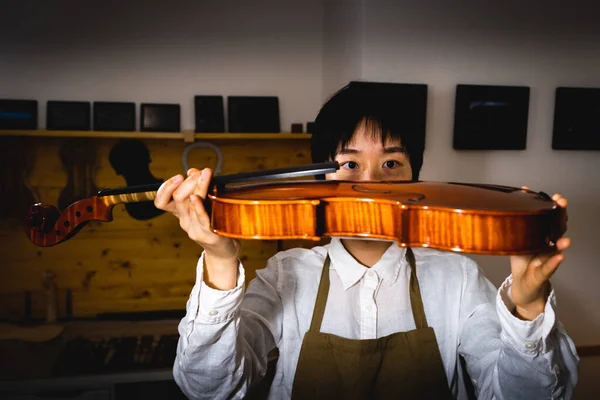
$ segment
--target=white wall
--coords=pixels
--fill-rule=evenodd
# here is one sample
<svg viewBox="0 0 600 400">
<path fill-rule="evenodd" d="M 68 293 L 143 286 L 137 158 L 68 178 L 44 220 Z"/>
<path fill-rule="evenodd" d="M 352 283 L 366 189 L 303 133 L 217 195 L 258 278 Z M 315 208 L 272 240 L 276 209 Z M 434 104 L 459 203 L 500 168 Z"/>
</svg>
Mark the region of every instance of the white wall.
<svg viewBox="0 0 600 400">
<path fill-rule="evenodd" d="M 194 129 L 193 96 L 203 94 L 240 95 L 275 95 L 280 97 L 281 130 L 289 132 L 291 123 L 312 121 L 320 105 L 322 93 L 322 31 L 323 9 L 321 0 L 286 2 L 274 0 L 181 1 L 131 0 L 75 1 L 61 0 L 45 1 L 25 0 L 21 1 L 4 1 L 0 18 L 0 98 L 28 97 L 40 100 L 40 128 L 45 127 L 45 101 L 49 99 L 64 100 L 98 100 L 131 101 L 140 102 L 174 102 L 182 104 L 182 129 Z"/>
<path fill-rule="evenodd" d="M 551 147 L 554 95 L 556 86 L 600 86 L 600 29 L 597 18 L 600 14 L 591 1 L 560 2 L 556 1 L 529 1 L 487 2 L 467 0 L 453 1 L 370 0 L 366 2 L 364 44 L 362 55 L 362 79 L 379 81 L 425 83 L 429 85 L 426 153 L 421 179 L 446 181 L 453 180 L 526 186 L 552 194 L 558 192 L 569 199 L 569 216 L 568 235 L 574 241 L 565 261 L 553 278 L 558 300 L 559 316 L 578 345 L 600 343 L 600 263 L 597 253 L 600 243 L 598 232 L 600 224 L 600 153 L 591 151 L 553 151 Z M 531 88 L 527 149 L 523 151 L 456 151 L 452 149 L 455 86 L 459 83 L 511 85 L 525 85 Z M 490 278 L 498 285 L 510 272 L 507 257 L 476 256 Z"/>
<path fill-rule="evenodd" d="M 323 101 L 325 101 L 338 90 L 350 81 L 360 79 L 362 75 L 362 58 L 364 43 L 364 28 L 365 5 L 363 0 L 324 0 L 323 49 Z"/>
</svg>

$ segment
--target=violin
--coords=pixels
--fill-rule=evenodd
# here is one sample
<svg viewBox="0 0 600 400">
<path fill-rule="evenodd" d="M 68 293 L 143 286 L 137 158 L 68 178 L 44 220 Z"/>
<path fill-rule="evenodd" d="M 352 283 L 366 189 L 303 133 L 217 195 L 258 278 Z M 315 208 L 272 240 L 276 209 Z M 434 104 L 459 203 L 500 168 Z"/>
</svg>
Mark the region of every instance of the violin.
<svg viewBox="0 0 600 400">
<path fill-rule="evenodd" d="M 320 240 L 325 237 L 363 238 L 394 241 L 403 247 L 427 247 L 448 251 L 482 254 L 530 254 L 553 250 L 556 242 L 566 231 L 566 209 L 559 207 L 546 193 L 508 186 L 452 182 L 398 181 L 295 180 L 290 178 L 331 173 L 340 168 L 336 161 L 289 168 L 216 176 L 212 180 L 204 203 L 214 232 L 231 238 L 270 240 L 295 239 Z M 52 246 L 71 238 L 90 220 L 108 222 L 112 220 L 112 208 L 119 203 L 153 201 L 161 184 L 101 190 L 96 196 L 75 202 L 61 213 L 54 207 L 39 203 L 32 206 L 26 220 L 26 231 L 30 240 L 38 246 Z"/>
</svg>

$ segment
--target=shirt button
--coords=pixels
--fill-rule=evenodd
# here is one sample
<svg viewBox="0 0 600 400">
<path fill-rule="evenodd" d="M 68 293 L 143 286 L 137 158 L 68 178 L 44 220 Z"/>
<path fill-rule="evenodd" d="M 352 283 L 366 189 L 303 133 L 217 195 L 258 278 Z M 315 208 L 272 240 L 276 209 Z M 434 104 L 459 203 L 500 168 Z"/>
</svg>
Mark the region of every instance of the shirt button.
<svg viewBox="0 0 600 400">
<path fill-rule="evenodd" d="M 208 314 L 211 316 L 214 316 L 218 314 L 218 311 L 213 309 L 214 310 L 210 310 Z"/>
<path fill-rule="evenodd" d="M 527 343 L 526 342 L 525 346 L 527 349 L 532 350 L 536 348 L 537 347 L 535 343 L 531 342 Z"/>
<path fill-rule="evenodd" d="M 372 271 L 369 271 L 368 274 L 368 275 L 372 277 L 376 274 Z"/>
</svg>

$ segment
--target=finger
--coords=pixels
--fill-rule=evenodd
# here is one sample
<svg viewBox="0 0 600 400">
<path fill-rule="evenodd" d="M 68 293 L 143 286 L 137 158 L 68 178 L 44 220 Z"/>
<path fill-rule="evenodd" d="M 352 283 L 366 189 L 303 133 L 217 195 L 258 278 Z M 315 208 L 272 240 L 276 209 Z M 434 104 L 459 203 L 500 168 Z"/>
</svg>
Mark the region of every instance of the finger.
<svg viewBox="0 0 600 400">
<path fill-rule="evenodd" d="M 188 168 L 187 175 L 188 177 L 199 172 L 201 172 L 201 171 L 195 168 L 190 168 L 189 170 Z"/>
<path fill-rule="evenodd" d="M 558 205 L 565 208 L 568 202 L 566 198 L 559 194 L 555 194 L 552 196 L 552 200 L 556 202 L 557 202 Z"/>
<path fill-rule="evenodd" d="M 183 180 L 183 176 L 178 174 L 164 182 L 158 189 L 156 197 L 154 201 L 154 205 L 159 209 L 171 212 L 175 212 L 175 204 L 171 201 L 173 193 L 179 186 Z"/>
<path fill-rule="evenodd" d="M 209 168 L 204 168 L 197 181 L 197 185 L 195 191 L 194 189 L 194 194 L 198 195 L 202 200 L 206 199 L 206 196 L 211 179 L 212 175 L 212 170 Z"/>
<path fill-rule="evenodd" d="M 565 250 L 570 247 L 571 243 L 571 242 L 570 238 L 565 238 L 560 238 L 556 243 L 556 249 L 560 252 L 564 251 Z"/>
<path fill-rule="evenodd" d="M 203 204 L 202 198 L 196 195 L 192 195 L 190 198 L 192 207 L 198 221 L 201 226 L 205 229 L 210 229 L 210 219 Z"/>
<path fill-rule="evenodd" d="M 188 221 L 190 222 L 187 232 L 189 237 L 193 240 L 204 245 L 212 242 L 219 237 L 211 230 L 210 219 L 203 205 L 203 203 L 199 196 L 195 195 L 191 195 L 189 205 L 190 209 Z"/>
<path fill-rule="evenodd" d="M 568 201 L 566 198 L 561 198 L 555 202 L 560 206 L 560 207 L 565 208 L 567 207 Z"/>
<path fill-rule="evenodd" d="M 189 197 L 193 194 L 197 179 L 199 178 L 197 173 L 185 179 L 173 193 L 173 197 L 176 209 L 181 218 L 188 218 L 190 213 L 190 201 Z"/>
<path fill-rule="evenodd" d="M 552 195 L 552 199 L 555 203 L 560 205 L 559 203 L 562 198 L 563 198 L 560 194 L 556 193 Z"/>
<path fill-rule="evenodd" d="M 571 245 L 571 239 L 566 237 L 561 237 L 551 246 L 545 251 L 532 257 L 528 263 L 537 266 L 539 266 L 544 263 L 548 259 L 555 255 L 563 252 L 568 249 Z"/>
<path fill-rule="evenodd" d="M 173 192 L 173 198 L 176 202 L 181 201 L 187 200 L 191 194 L 193 194 L 195 189 L 197 180 L 199 176 L 199 171 L 184 180 L 177 189 Z"/>
<path fill-rule="evenodd" d="M 538 268 L 536 268 L 536 272 L 537 270 L 539 275 L 538 277 L 541 281 L 545 281 L 549 280 L 556 271 L 560 264 L 564 261 L 565 255 L 562 253 L 558 253 L 549 258 Z"/>
</svg>

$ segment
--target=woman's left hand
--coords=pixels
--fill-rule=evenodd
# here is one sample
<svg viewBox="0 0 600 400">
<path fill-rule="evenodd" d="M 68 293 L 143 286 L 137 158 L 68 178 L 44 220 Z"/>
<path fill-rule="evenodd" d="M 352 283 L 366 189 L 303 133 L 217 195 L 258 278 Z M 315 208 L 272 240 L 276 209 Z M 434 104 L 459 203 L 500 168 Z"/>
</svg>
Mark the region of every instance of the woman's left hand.
<svg viewBox="0 0 600 400">
<path fill-rule="evenodd" d="M 546 302 L 550 291 L 550 284 L 549 280 L 556 271 L 565 258 L 564 251 L 572 244 L 569 238 L 563 237 L 556 242 L 554 251 L 549 253 L 528 255 L 512 256 L 510 257 L 512 280 L 511 296 L 516 306 L 515 315 L 519 318 L 525 320 L 533 320 L 544 311 Z M 559 194 L 552 195 L 552 200 L 556 202 L 559 207 L 566 208 L 568 201 Z"/>
</svg>

